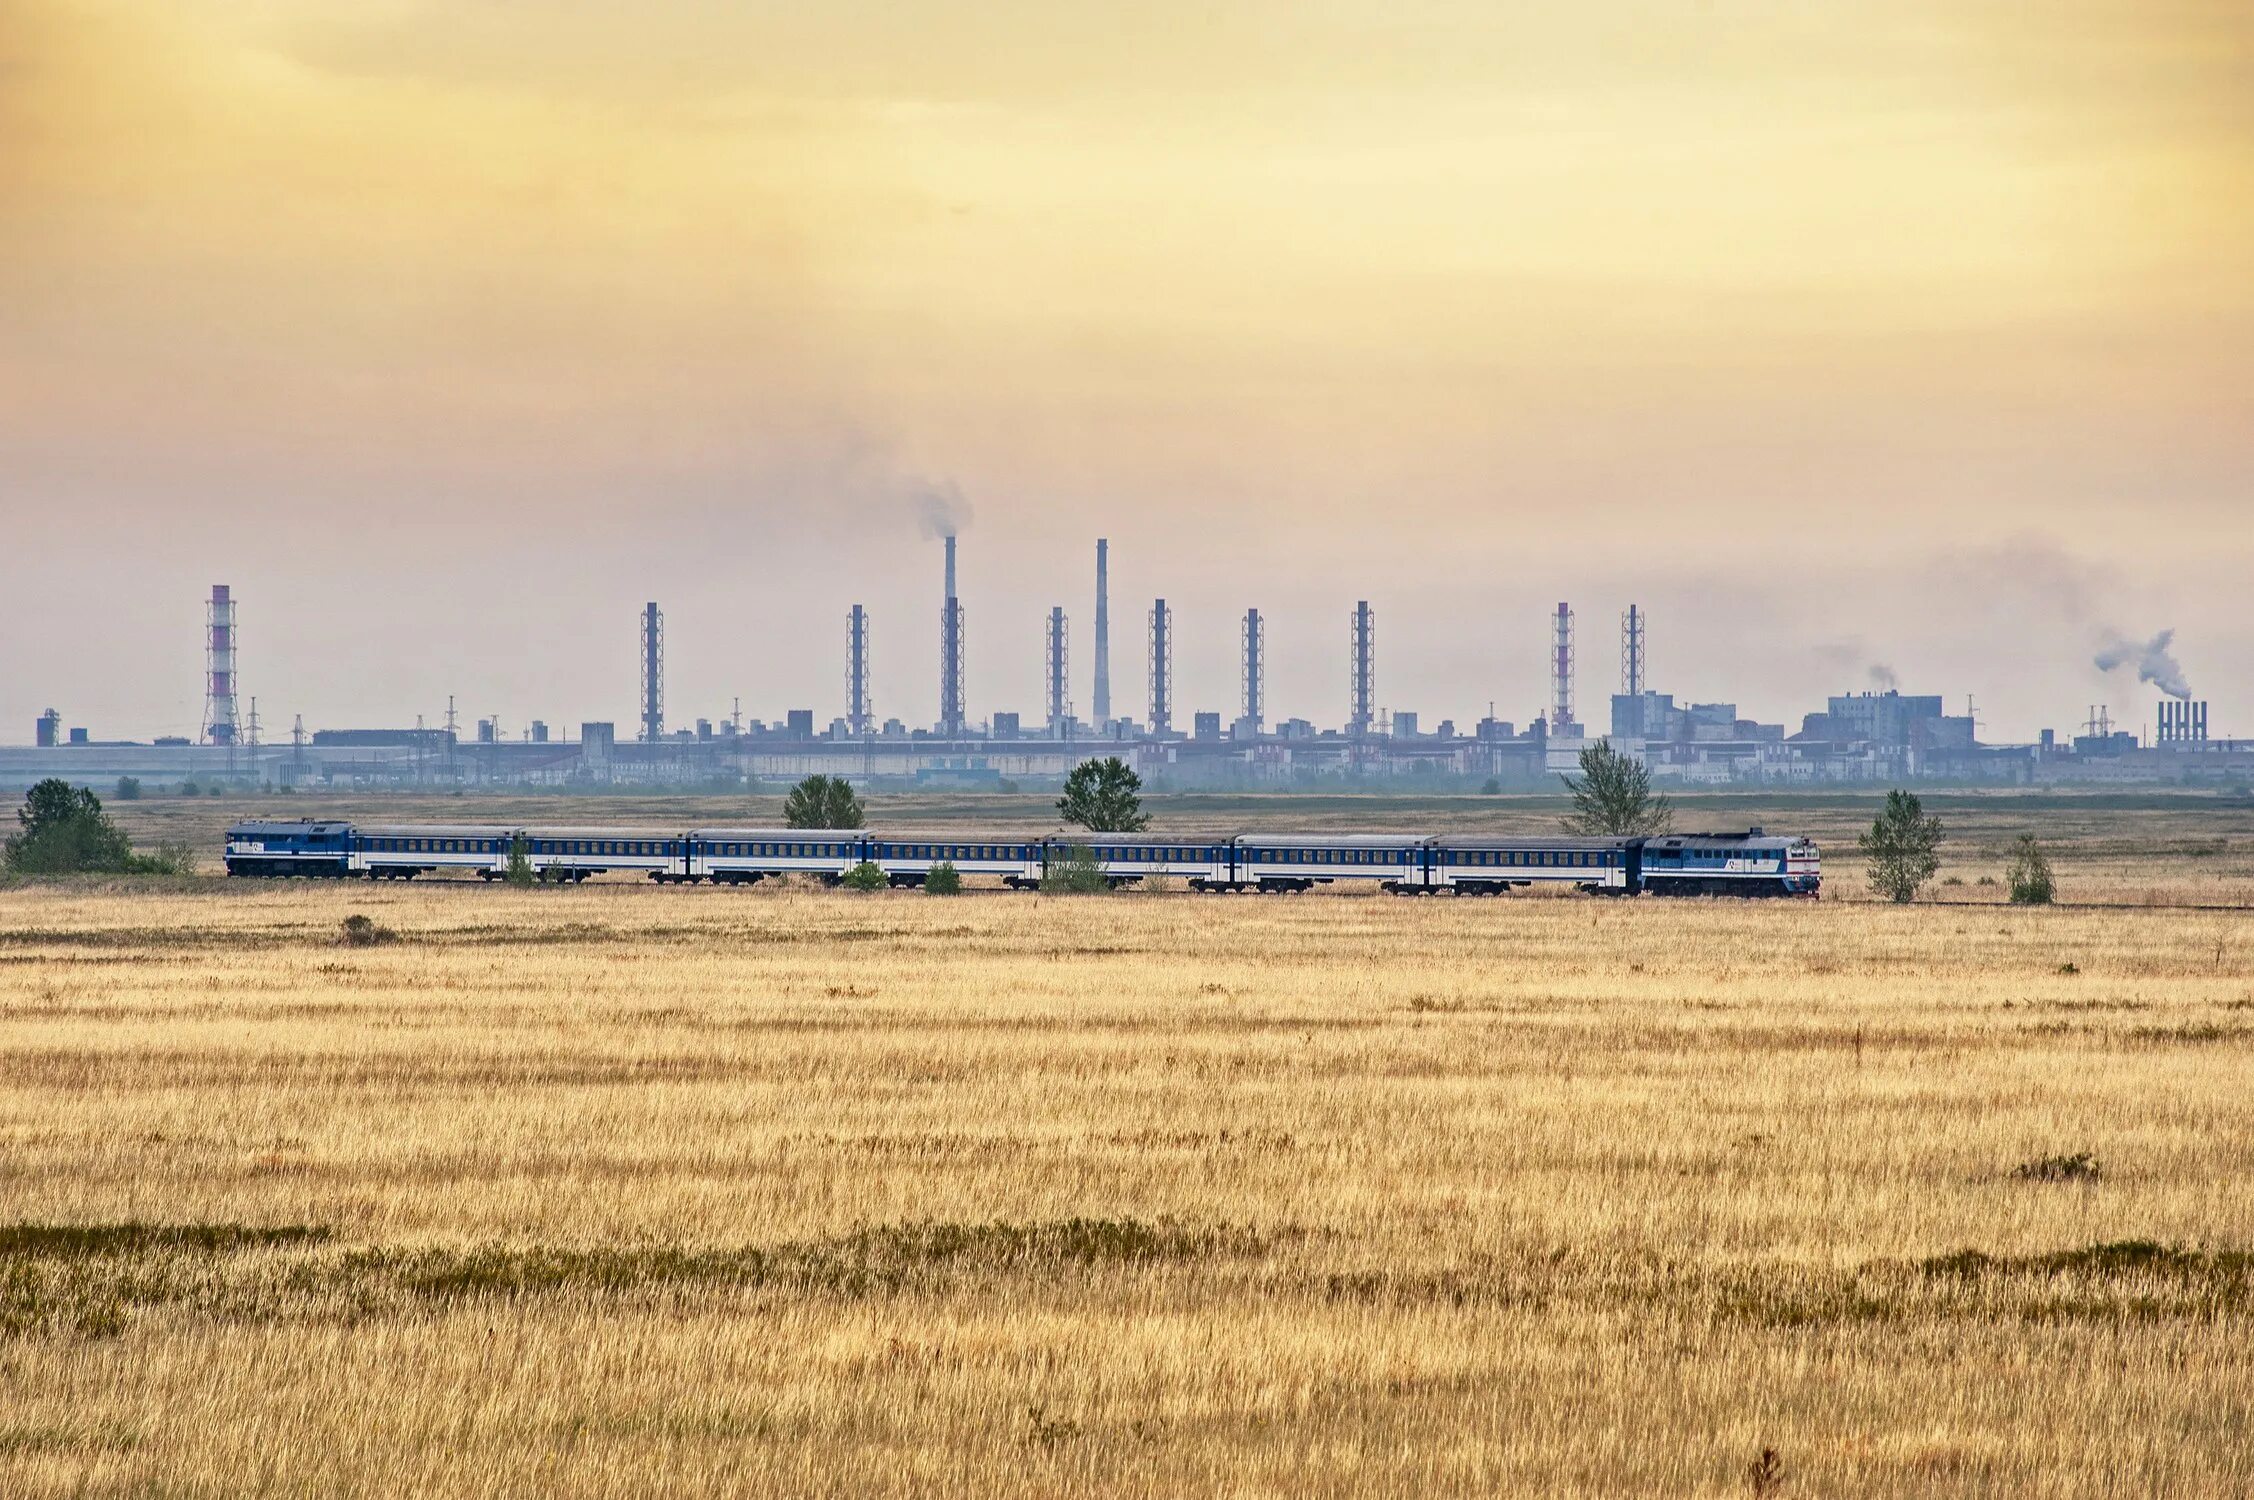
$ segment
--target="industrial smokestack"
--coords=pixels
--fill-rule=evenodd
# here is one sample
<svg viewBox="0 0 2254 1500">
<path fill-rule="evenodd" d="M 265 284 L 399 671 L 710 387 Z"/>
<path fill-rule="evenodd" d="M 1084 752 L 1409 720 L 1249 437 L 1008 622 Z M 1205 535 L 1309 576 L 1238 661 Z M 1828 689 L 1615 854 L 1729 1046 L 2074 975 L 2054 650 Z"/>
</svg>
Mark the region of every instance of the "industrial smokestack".
<svg viewBox="0 0 2254 1500">
<path fill-rule="evenodd" d="M 868 734 L 874 726 L 869 687 L 869 629 L 867 613 L 861 604 L 851 606 L 848 619 L 848 729 L 855 735 Z"/>
<path fill-rule="evenodd" d="M 1242 630 L 1242 716 L 1251 732 L 1257 735 L 1263 728 L 1265 698 L 1264 689 L 1264 621 L 1257 607 L 1246 609 Z"/>
<path fill-rule="evenodd" d="M 1556 610 L 1552 658 L 1553 700 L 1550 729 L 1553 734 L 1568 734 L 1574 721 L 1574 681 L 1575 663 L 1573 638 L 1574 616 L 1569 603 L 1559 602 Z"/>
<path fill-rule="evenodd" d="M 1094 632 L 1094 681 L 1092 711 L 1099 727 L 1108 724 L 1112 715 L 1108 641 L 1108 539 L 1098 538 L 1096 545 L 1096 590 Z"/>
<path fill-rule="evenodd" d="M 1358 601 L 1351 619 L 1350 634 L 1350 713 L 1347 728 L 1352 737 L 1367 737 L 1375 726 L 1374 691 L 1374 616 L 1368 601 Z"/>
<path fill-rule="evenodd" d="M 1637 605 L 1631 605 L 1623 616 L 1622 623 L 1621 691 L 1625 696 L 1638 697 L 1645 691 L 1645 618 Z"/>
<path fill-rule="evenodd" d="M 939 732 L 946 737 L 961 738 L 967 727 L 963 688 L 964 648 L 964 616 L 956 591 L 956 565 L 957 537 L 950 532 L 944 537 L 945 555 L 945 594 L 941 617 L 940 664 L 940 701 Z"/>
<path fill-rule="evenodd" d="M 1165 598 L 1158 598 L 1154 603 L 1149 622 L 1149 705 L 1150 731 L 1153 736 L 1163 736 L 1171 730 L 1171 682 L 1172 648 L 1171 614 Z"/>
<path fill-rule="evenodd" d="M 1046 660 L 1047 676 L 1046 697 L 1049 732 L 1053 738 L 1064 738 L 1071 715 L 1069 692 L 1068 633 L 1067 616 L 1062 606 L 1055 606 L 1049 614 L 1046 635 Z"/>
<path fill-rule="evenodd" d="M 655 601 L 646 604 L 642 619 L 642 668 L 641 681 L 642 703 L 642 740 L 648 743 L 657 743 L 663 735 L 663 618 Z"/>
<path fill-rule="evenodd" d="M 207 607 L 207 687 L 202 738 L 209 744 L 231 746 L 237 742 L 240 730 L 236 670 L 236 620 L 230 585 L 214 584 Z"/>
</svg>

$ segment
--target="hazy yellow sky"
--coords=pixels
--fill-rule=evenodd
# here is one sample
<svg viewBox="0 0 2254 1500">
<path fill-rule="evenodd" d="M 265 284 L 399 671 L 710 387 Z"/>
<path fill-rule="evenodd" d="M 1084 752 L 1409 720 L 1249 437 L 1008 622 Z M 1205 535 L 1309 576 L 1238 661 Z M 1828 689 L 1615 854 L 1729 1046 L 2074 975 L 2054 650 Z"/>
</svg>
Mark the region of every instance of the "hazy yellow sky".
<svg viewBox="0 0 2254 1500">
<path fill-rule="evenodd" d="M 1611 618 L 1632 596 L 1652 609 L 1659 686 L 1783 719 L 1885 660 L 1915 689 L 1980 693 L 1998 734 L 2029 734 L 2105 697 L 2141 713 L 2150 693 L 2094 673 L 2087 636 L 2179 626 L 2186 666 L 2226 723 L 2254 733 L 2254 631 L 2244 606 L 2254 459 L 2254 6 L 2193 0 L 1601 3 L 751 4 L 0 0 L 0 615 L 41 649 L 0 653 L 0 740 L 51 702 L 105 734 L 195 727 L 197 597 L 220 577 L 245 597 L 245 678 L 268 710 L 365 723 L 436 711 L 450 690 L 508 720 L 630 717 L 634 608 L 654 596 L 672 620 L 674 716 L 838 707 L 845 604 L 876 610 L 881 713 L 933 713 L 935 561 L 908 516 L 919 483 L 952 478 L 978 511 L 965 543 L 974 712 L 1038 709 L 1041 615 L 1063 602 L 1087 641 L 1088 539 L 1115 538 L 1120 700 L 1140 701 L 1140 614 L 1162 592 L 1181 610 L 1183 706 L 1234 710 L 1234 613 L 1270 612 L 1275 707 L 1331 723 L 1343 715 L 1345 611 L 1361 596 L 1380 606 L 1382 699 L 1435 718 L 1535 712 L 1543 611 L 1569 595 L 1584 611 L 1584 698 L 1613 689 Z"/>
</svg>

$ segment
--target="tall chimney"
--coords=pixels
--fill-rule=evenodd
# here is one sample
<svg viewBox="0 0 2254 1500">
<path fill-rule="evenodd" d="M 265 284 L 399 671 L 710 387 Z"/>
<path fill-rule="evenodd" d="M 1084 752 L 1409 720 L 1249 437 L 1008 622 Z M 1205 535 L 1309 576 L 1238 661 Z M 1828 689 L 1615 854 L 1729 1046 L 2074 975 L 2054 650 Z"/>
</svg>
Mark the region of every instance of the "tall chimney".
<svg viewBox="0 0 2254 1500">
<path fill-rule="evenodd" d="M 1099 728 L 1107 724 L 1112 716 L 1108 640 L 1108 539 L 1098 538 L 1096 545 L 1096 593 L 1094 631 L 1094 682 L 1092 712 Z"/>
<path fill-rule="evenodd" d="M 1149 658 L 1150 732 L 1155 738 L 1171 731 L 1171 673 L 1173 649 L 1170 610 L 1164 597 L 1155 600 L 1150 616 Z"/>
<path fill-rule="evenodd" d="M 1573 611 L 1567 602 L 1559 602 L 1556 610 L 1552 658 L 1553 698 L 1550 731 L 1553 735 L 1567 735 L 1574 720 L 1574 680 Z"/>
<path fill-rule="evenodd" d="M 1645 619 L 1639 607 L 1632 604 L 1623 616 L 1622 629 L 1622 694 L 1632 697 L 1639 696 L 1645 691 Z"/>
<path fill-rule="evenodd" d="M 238 741 L 240 728 L 237 697 L 235 612 L 229 585 L 214 584 L 207 607 L 207 685 L 203 738 L 208 744 L 232 746 Z"/>
<path fill-rule="evenodd" d="M 1071 712 L 1069 689 L 1068 642 L 1067 616 L 1062 606 L 1054 606 L 1050 612 L 1046 635 L 1046 659 L 1047 675 L 1046 702 L 1049 733 L 1053 738 L 1063 738 Z"/>
<path fill-rule="evenodd" d="M 642 625 L 642 739 L 649 743 L 658 742 L 663 735 L 663 617 L 655 601 L 645 604 Z"/>
<path fill-rule="evenodd" d="M 850 733 L 861 735 L 872 732 L 873 720 L 869 688 L 869 630 L 867 613 L 863 605 L 853 604 L 848 617 L 848 644 L 849 648 L 847 721 Z"/>
<path fill-rule="evenodd" d="M 956 591 L 956 566 L 957 538 L 951 534 L 944 538 L 945 554 L 945 595 L 941 617 L 940 710 L 938 729 L 942 735 L 951 738 L 962 738 L 967 728 L 963 689 L 964 644 L 963 613 Z"/>
<path fill-rule="evenodd" d="M 1350 736 L 1367 737 L 1375 728 L 1374 655 L 1374 615 L 1367 600 L 1358 601 L 1353 613 L 1350 632 L 1350 712 L 1347 727 Z"/>
<path fill-rule="evenodd" d="M 1246 610 L 1242 630 L 1242 716 L 1251 732 L 1258 735 L 1263 729 L 1265 703 L 1264 682 L 1264 621 L 1259 610 L 1255 607 Z"/>
</svg>

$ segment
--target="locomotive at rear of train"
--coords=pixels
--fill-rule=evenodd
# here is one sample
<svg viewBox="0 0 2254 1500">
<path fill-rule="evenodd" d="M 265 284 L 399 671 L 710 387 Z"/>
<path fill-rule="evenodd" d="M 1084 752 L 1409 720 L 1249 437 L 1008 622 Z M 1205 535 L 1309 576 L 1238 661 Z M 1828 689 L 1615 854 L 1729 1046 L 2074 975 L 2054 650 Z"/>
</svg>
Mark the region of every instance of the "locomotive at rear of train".
<svg viewBox="0 0 2254 1500">
<path fill-rule="evenodd" d="M 1029 889 L 1066 861 L 1092 858 L 1105 879 L 1116 886 L 1168 878 L 1200 891 L 1300 892 L 1321 885 L 1368 885 L 1403 894 L 1496 894 L 1543 885 L 1599 894 L 1817 896 L 1821 886 L 1820 852 L 1810 840 L 1750 831 L 1625 838 L 1556 838 L 1403 834 L 1054 835 L 734 828 L 688 830 L 474 825 L 358 825 L 334 821 L 248 821 L 229 829 L 225 859 L 231 875 L 399 879 L 452 872 L 501 879 L 518 851 L 542 881 L 572 882 L 619 871 L 640 872 L 662 883 L 745 884 L 795 873 L 834 883 L 862 863 L 874 864 L 892 885 L 919 886 L 938 864 Z"/>
</svg>

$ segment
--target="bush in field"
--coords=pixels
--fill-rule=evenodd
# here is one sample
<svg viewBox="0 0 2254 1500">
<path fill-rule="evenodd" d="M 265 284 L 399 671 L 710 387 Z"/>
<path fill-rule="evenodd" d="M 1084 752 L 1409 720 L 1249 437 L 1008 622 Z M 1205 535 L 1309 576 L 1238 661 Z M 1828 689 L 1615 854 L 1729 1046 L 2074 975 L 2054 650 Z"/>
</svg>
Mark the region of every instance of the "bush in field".
<svg viewBox="0 0 2254 1500">
<path fill-rule="evenodd" d="M 784 818 L 787 826 L 796 829 L 857 829 L 864 826 L 865 814 L 859 798 L 845 778 L 815 774 L 807 776 L 791 788 L 785 799 Z"/>
<path fill-rule="evenodd" d="M 536 883 L 537 875 L 529 860 L 526 842 L 521 835 L 513 838 L 504 875 L 505 882 L 514 886 L 530 886 Z"/>
<path fill-rule="evenodd" d="M 135 860 L 128 837 L 112 822 L 91 790 L 74 787 L 60 778 L 48 778 L 31 787 L 18 814 L 19 832 L 0 845 L 0 861 L 10 873 L 32 875 L 87 873 L 129 873 L 135 870 Z"/>
<path fill-rule="evenodd" d="M 1040 890 L 1054 894 L 1099 894 L 1112 889 L 1092 849 L 1084 845 L 1073 845 L 1063 859 L 1049 863 L 1042 877 Z"/>
<path fill-rule="evenodd" d="M 1135 832 L 1148 826 L 1148 818 L 1141 812 L 1139 797 L 1143 782 L 1123 759 L 1115 756 L 1080 762 L 1067 777 L 1063 795 L 1057 804 L 1061 818 L 1095 832 Z"/>
<path fill-rule="evenodd" d="M 353 947 L 369 947 L 389 943 L 396 939 L 396 933 L 363 914 L 347 915 L 342 921 L 337 941 L 340 946 Z"/>
<path fill-rule="evenodd" d="M 885 889 L 890 882 L 884 871 L 874 862 L 862 861 L 849 870 L 842 878 L 842 883 L 850 889 L 867 892 Z"/>
<path fill-rule="evenodd" d="M 924 886 L 926 893 L 934 895 L 956 895 L 962 891 L 962 878 L 957 868 L 951 862 L 941 862 L 931 867 L 927 874 Z"/>
<path fill-rule="evenodd" d="M 2007 876 L 2010 901 L 2015 904 L 2053 904 L 2056 894 L 2055 878 L 2047 855 L 2033 835 L 2024 835 L 2017 842 Z"/>
<path fill-rule="evenodd" d="M 1859 838 L 1859 848 L 1868 861 L 1868 877 L 1873 888 L 1893 902 L 1906 904 L 1937 871 L 1943 834 L 1939 819 L 1925 815 L 1919 797 L 1899 789 L 1889 792 L 1885 805 L 1869 830 Z"/>
<path fill-rule="evenodd" d="M 139 800 L 142 795 L 142 786 L 137 778 L 130 776 L 121 776 L 117 781 L 114 793 L 116 800 L 124 801 Z"/>
</svg>

